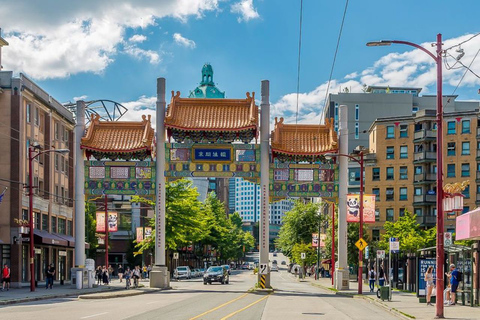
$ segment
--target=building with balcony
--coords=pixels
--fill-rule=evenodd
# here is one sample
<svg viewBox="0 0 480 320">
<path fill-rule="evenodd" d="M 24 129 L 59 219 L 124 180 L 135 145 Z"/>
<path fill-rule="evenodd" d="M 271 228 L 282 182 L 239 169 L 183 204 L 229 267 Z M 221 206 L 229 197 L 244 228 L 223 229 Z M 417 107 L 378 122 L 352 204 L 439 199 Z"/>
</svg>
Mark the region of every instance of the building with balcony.
<svg viewBox="0 0 480 320">
<path fill-rule="evenodd" d="M 395 221 L 407 210 L 417 215 L 417 220 L 420 225 L 426 228 L 436 226 L 436 196 L 437 192 L 436 177 L 437 168 L 436 111 L 429 109 L 422 109 L 411 115 L 380 118 L 374 121 L 369 130 L 369 153 L 365 157 L 365 193 L 376 195 L 376 220 L 370 229 L 374 240 L 379 238 L 385 221 Z M 480 202 L 477 194 L 480 194 L 480 152 L 480 114 L 478 109 L 469 111 L 444 112 L 444 141 L 443 159 L 444 184 L 470 180 L 470 185 L 464 191 L 464 213 L 476 207 Z M 454 233 L 455 225 L 455 215 L 449 214 L 445 216 L 445 231 Z"/>
<path fill-rule="evenodd" d="M 0 71 L 0 193 L 8 187 L 0 204 L 0 254 L 1 264 L 10 264 L 12 286 L 18 287 L 30 280 L 29 261 L 29 232 L 27 226 L 29 222 L 29 203 L 28 188 L 29 174 L 33 175 L 34 194 L 33 198 L 34 234 L 34 267 L 36 280 L 43 281 L 45 277 L 45 268 L 50 263 L 54 264 L 57 271 L 54 280 L 70 280 L 70 268 L 74 266 L 74 223 L 75 219 L 73 203 L 74 189 L 73 158 L 73 135 L 74 121 L 72 113 L 25 75 L 14 76 L 12 71 Z M 35 145 L 37 151 L 56 149 L 72 149 L 67 155 L 56 153 L 44 153 L 33 160 L 33 171 L 29 173 L 28 148 Z"/>
</svg>

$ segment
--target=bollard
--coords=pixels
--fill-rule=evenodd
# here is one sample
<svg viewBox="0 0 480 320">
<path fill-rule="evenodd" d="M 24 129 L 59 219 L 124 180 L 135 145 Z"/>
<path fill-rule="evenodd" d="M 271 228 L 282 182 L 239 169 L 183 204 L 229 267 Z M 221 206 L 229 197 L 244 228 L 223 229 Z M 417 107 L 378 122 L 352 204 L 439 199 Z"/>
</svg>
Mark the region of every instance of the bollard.
<svg viewBox="0 0 480 320">
<path fill-rule="evenodd" d="M 77 270 L 76 273 L 76 289 L 82 289 L 83 280 L 82 271 L 83 270 Z"/>
</svg>

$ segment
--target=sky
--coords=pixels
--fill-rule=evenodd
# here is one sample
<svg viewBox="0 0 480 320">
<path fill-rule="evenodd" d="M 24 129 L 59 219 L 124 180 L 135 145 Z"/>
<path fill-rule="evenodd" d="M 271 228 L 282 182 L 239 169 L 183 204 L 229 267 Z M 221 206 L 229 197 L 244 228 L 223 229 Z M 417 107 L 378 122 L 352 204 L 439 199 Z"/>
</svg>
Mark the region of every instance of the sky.
<svg viewBox="0 0 480 320">
<path fill-rule="evenodd" d="M 346 0 L 303 0 L 300 72 L 298 77 L 300 0 L 103 0 L 62 1 L 58 0 L 0 0 L 0 28 L 9 45 L 2 50 L 2 69 L 26 74 L 59 102 L 104 99 L 119 102 L 129 109 L 123 120 L 140 120 L 142 114 L 155 114 L 156 77 L 166 77 L 167 93 L 173 90 L 185 97 L 200 83 L 203 63 L 210 63 L 214 70 L 214 80 L 220 90 L 225 91 L 228 98 L 246 98 L 246 92 L 256 92 L 259 99 L 261 80 L 270 80 L 271 117 L 285 117 L 287 122 L 318 123 L 327 92 L 336 93 L 346 88 L 351 92 L 361 92 L 363 85 L 413 86 L 423 88 L 422 94 L 436 94 L 436 72 L 434 60 L 420 50 L 404 45 L 366 47 L 366 42 L 385 39 L 410 41 L 421 45 L 433 52 L 437 33 L 442 33 L 447 50 L 443 72 L 444 94 L 458 94 L 458 100 L 479 100 L 480 76 L 480 36 L 471 38 L 480 32 L 478 20 L 480 1 L 411 0 L 395 1 L 375 0 L 349 1 L 330 87 L 328 83 Z M 460 47 L 465 53 L 460 62 L 471 68 L 472 73 L 455 61 Z M 299 93 L 297 105 L 297 82 L 299 78 Z"/>
</svg>

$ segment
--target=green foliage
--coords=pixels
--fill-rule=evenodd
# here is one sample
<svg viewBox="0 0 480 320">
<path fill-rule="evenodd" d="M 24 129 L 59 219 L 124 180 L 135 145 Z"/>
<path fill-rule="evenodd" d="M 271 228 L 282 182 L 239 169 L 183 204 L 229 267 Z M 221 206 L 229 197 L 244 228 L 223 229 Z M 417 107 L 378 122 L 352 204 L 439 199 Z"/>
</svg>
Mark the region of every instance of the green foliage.
<svg viewBox="0 0 480 320">
<path fill-rule="evenodd" d="M 293 246 L 292 251 L 292 261 L 300 265 L 311 265 L 315 264 L 317 260 L 317 256 L 316 249 L 312 247 L 311 243 L 306 244 L 302 243 L 298 243 Z M 306 254 L 306 258 L 305 259 L 301 259 L 301 253 L 305 253 Z"/>
<path fill-rule="evenodd" d="M 323 224 L 325 218 L 323 215 L 319 215 L 319 205 L 314 203 L 305 203 L 300 200 L 296 201 L 292 210 L 286 213 L 282 220 L 283 224 L 280 230 L 276 243 L 277 247 L 281 249 L 284 254 L 290 258 L 293 258 L 293 249 L 296 244 L 304 244 L 311 243 L 312 233 L 318 233 L 318 228 L 319 224 Z"/>
<path fill-rule="evenodd" d="M 422 229 L 416 221 L 416 215 L 415 215 L 405 210 L 405 215 L 394 222 L 387 221 L 384 225 L 385 233 L 381 236 L 381 240 L 379 242 L 379 247 L 384 250 L 389 250 L 389 238 L 394 237 L 399 238 L 400 246 L 400 251 L 404 253 L 416 253 L 416 251 L 422 248 L 435 246 L 436 236 L 436 227 L 426 230 Z"/>
<path fill-rule="evenodd" d="M 86 250 L 86 258 L 95 259 L 96 255 L 96 251 L 98 247 L 98 240 L 96 234 L 96 208 L 95 204 L 85 202 L 85 232 L 86 242 L 90 244 L 90 248 Z"/>
<path fill-rule="evenodd" d="M 359 229 L 360 223 L 348 223 L 347 230 L 347 263 L 350 265 L 358 265 L 359 250 L 355 244 L 359 239 L 359 233 L 360 227 Z M 368 225 L 363 223 L 363 239 L 368 243 L 370 242 L 367 231 L 368 231 Z"/>
</svg>

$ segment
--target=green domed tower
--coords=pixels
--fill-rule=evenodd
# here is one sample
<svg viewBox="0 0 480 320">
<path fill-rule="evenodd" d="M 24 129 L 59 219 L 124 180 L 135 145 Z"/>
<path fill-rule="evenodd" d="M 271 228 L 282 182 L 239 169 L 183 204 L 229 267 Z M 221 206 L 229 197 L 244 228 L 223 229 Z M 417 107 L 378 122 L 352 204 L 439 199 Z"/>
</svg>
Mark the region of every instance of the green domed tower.
<svg viewBox="0 0 480 320">
<path fill-rule="evenodd" d="M 225 98 L 225 92 L 221 92 L 215 85 L 213 81 L 213 70 L 212 66 L 207 62 L 202 69 L 202 79 L 199 86 L 194 90 L 190 92 L 189 98 L 221 98 L 219 99 Z"/>
</svg>

